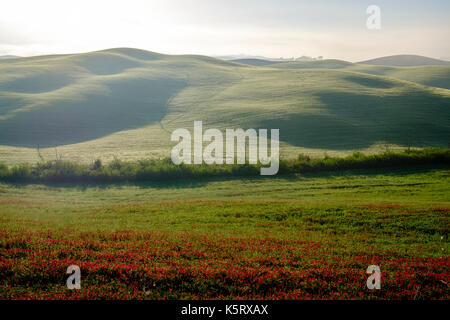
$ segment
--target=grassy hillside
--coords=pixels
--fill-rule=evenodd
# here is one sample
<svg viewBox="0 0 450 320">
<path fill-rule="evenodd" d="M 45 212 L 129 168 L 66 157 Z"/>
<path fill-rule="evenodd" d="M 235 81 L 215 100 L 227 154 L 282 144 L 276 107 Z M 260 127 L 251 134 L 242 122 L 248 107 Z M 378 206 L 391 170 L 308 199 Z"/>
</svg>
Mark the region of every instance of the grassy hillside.
<svg viewBox="0 0 450 320">
<path fill-rule="evenodd" d="M 2 55 L 1 57 L 0 55 L 0 60 L 6 59 L 10 59 L 19 58 L 19 56 L 11 55 Z"/>
<path fill-rule="evenodd" d="M 121 48 L 89 53 L 34 57 L 0 61 L 0 159 L 9 163 L 38 161 L 37 146 L 45 159 L 60 157 L 73 160 L 90 161 L 97 158 L 108 160 L 116 156 L 127 160 L 131 159 L 168 156 L 171 146 L 169 133 L 178 128 L 192 129 L 194 120 L 203 120 L 204 127 L 231 128 L 280 128 L 282 156 L 295 157 L 300 151 L 314 154 L 351 152 L 356 149 L 375 150 L 387 144 L 399 146 L 448 146 L 450 134 L 450 90 L 435 87 L 448 87 L 448 67 L 393 68 L 357 65 L 337 60 L 329 60 L 306 62 L 289 62 L 257 67 L 201 56 L 187 55 L 173 56 L 126 48 Z"/>
<path fill-rule="evenodd" d="M 236 63 L 237 63 L 255 66 L 262 66 L 271 65 L 277 63 L 276 61 L 267 60 L 261 59 L 251 58 L 247 58 L 249 59 L 237 59 L 229 60 Z"/>
<path fill-rule="evenodd" d="M 434 66 L 430 65 L 406 67 L 384 66 L 361 64 L 355 64 L 345 61 L 328 59 L 327 60 L 302 62 L 287 62 L 270 64 L 269 67 L 287 69 L 336 69 L 370 74 L 380 76 L 385 76 L 401 80 L 410 81 L 418 84 L 422 84 L 427 86 L 450 89 L 450 66 Z"/>
<path fill-rule="evenodd" d="M 352 63 L 346 61 L 334 59 L 324 59 L 326 60 L 306 61 L 298 61 L 286 62 L 276 63 L 272 64 L 273 67 L 285 69 L 338 69 L 345 68 L 352 65 Z"/>
<path fill-rule="evenodd" d="M 450 65 L 450 61 L 446 61 L 417 55 L 393 55 L 395 56 L 390 56 L 378 58 L 360 62 L 362 64 L 376 65 L 391 66 L 415 66 L 438 65 Z"/>
<path fill-rule="evenodd" d="M 382 76 L 387 76 L 393 78 L 412 82 L 438 88 L 450 89 L 450 66 L 428 66 L 406 67 L 371 66 L 370 65 L 352 64 L 346 68 L 346 70 L 365 73 Z"/>
</svg>

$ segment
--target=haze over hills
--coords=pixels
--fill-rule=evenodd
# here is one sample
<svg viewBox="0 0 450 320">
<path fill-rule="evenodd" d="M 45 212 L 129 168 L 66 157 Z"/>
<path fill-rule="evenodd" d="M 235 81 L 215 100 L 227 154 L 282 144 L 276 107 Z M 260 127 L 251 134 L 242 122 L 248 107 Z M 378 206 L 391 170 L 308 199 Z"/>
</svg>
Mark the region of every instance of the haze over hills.
<svg viewBox="0 0 450 320">
<path fill-rule="evenodd" d="M 115 156 L 124 159 L 168 156 L 174 143 L 170 142 L 170 133 L 177 128 L 192 129 L 194 120 L 202 120 L 205 128 L 280 128 L 281 155 L 294 157 L 300 152 L 347 152 L 389 144 L 401 146 L 447 146 L 450 140 L 450 66 L 384 67 L 358 64 L 337 60 L 328 60 L 297 62 L 280 62 L 257 66 L 194 55 L 167 55 L 130 48 L 118 48 L 88 53 L 31 57 L 0 61 L 0 155 L 0 159 L 9 162 L 36 161 L 38 146 L 42 155 L 54 159 L 55 151 L 70 159 L 89 161 L 96 158 L 111 159 Z"/>
</svg>

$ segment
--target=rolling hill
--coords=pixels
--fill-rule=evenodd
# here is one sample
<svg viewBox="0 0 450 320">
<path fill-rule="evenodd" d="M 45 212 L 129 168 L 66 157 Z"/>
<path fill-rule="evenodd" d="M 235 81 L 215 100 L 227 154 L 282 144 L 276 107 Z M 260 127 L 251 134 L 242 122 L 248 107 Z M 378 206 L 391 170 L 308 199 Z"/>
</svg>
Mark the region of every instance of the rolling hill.
<svg viewBox="0 0 450 320">
<path fill-rule="evenodd" d="M 431 65 L 436 66 L 443 65 L 447 66 L 450 65 L 450 61 L 445 61 L 417 55 L 393 55 L 395 56 L 390 56 L 378 58 L 360 62 L 360 64 L 376 65 L 389 66 L 398 66 L 402 67 L 415 66 L 427 66 Z"/>
<path fill-rule="evenodd" d="M 0 55 L 0 60 L 9 59 L 19 58 L 19 56 L 11 55 L 2 55 L 1 57 Z"/>
<path fill-rule="evenodd" d="M 327 60 L 296 62 L 287 62 L 268 64 L 264 66 L 281 69 L 338 69 L 348 71 L 370 74 L 380 76 L 387 76 L 391 78 L 395 78 L 401 80 L 409 81 L 428 86 L 450 89 L 450 65 L 446 66 L 435 66 L 431 65 L 404 67 L 386 66 L 379 65 L 358 64 L 340 60 L 328 59 Z"/>
<path fill-rule="evenodd" d="M 122 159 L 130 159 L 168 156 L 171 148 L 170 133 L 177 128 L 192 128 L 194 120 L 203 120 L 204 128 L 280 128 L 281 156 L 294 157 L 298 152 L 319 153 L 340 153 L 381 148 L 388 144 L 398 146 L 448 146 L 450 135 L 450 92 L 448 88 L 450 67 L 430 66 L 409 68 L 369 66 L 337 60 L 328 60 L 301 62 L 281 62 L 258 66 L 193 55 L 165 55 L 131 48 L 118 48 L 89 53 L 32 57 L 0 61 L 0 159 L 10 163 L 38 161 L 37 147 L 44 158 L 53 160 L 55 156 L 82 161 L 90 161 L 97 158 L 109 160 L 116 156 Z"/>
<path fill-rule="evenodd" d="M 250 59 L 237 59 L 229 60 L 236 63 L 237 63 L 249 65 L 254 66 L 261 66 L 272 65 L 280 62 L 275 61 L 260 59 L 252 58 L 248 58 Z"/>
<path fill-rule="evenodd" d="M 270 66 L 282 69 L 341 69 L 353 65 L 352 63 L 346 61 L 334 59 L 324 59 L 326 60 L 306 61 L 292 61 L 273 64 Z"/>
</svg>

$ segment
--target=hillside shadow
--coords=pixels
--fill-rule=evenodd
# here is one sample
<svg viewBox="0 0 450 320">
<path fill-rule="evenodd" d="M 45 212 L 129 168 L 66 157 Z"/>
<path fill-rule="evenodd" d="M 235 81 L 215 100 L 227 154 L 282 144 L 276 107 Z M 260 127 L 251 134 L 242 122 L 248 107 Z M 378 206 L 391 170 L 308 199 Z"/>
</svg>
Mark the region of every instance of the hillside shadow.
<svg viewBox="0 0 450 320">
<path fill-rule="evenodd" d="M 380 78 L 363 77 L 354 75 L 349 75 L 342 78 L 353 83 L 370 88 L 374 88 L 387 89 L 393 88 L 396 84 L 392 81 L 386 79 Z"/>
<path fill-rule="evenodd" d="M 24 112 L 19 112 L 12 118 L 0 121 L 0 145 L 31 147 L 51 147 L 82 142 L 99 138 L 119 131 L 138 128 L 161 120 L 166 113 L 167 102 L 170 97 L 180 90 L 186 85 L 184 81 L 173 79 L 160 79 L 156 80 L 140 79 L 125 79 L 108 83 L 109 95 L 103 92 L 86 95 L 82 101 L 76 101 L 66 100 L 54 105 Z"/>
<path fill-rule="evenodd" d="M 164 56 L 163 55 L 158 53 L 137 49 L 131 48 L 116 48 L 114 49 L 104 50 L 104 52 L 108 52 L 121 54 L 137 59 L 147 61 L 152 61 L 160 59 Z"/>
<path fill-rule="evenodd" d="M 83 67 L 93 74 L 100 75 L 108 75 L 117 74 L 122 72 L 127 69 L 131 68 L 135 68 L 141 66 L 140 63 L 129 59 L 125 59 L 120 56 L 113 54 L 103 54 L 101 55 L 95 55 L 78 57 L 77 65 Z"/>
<path fill-rule="evenodd" d="M 54 91 L 69 85 L 73 81 L 70 77 L 64 74 L 55 72 L 40 72 L 32 76 L 25 76 L 21 78 L 17 78 L 12 80 L 5 83 L 0 83 L 0 91 L 22 93 L 40 93 Z"/>
<path fill-rule="evenodd" d="M 316 148 L 339 150 L 366 148 L 380 141 L 391 144 L 406 145 L 419 147 L 426 146 L 447 146 L 450 140 L 450 99 L 421 92 L 416 93 L 412 92 L 393 96 L 379 96 L 345 92 L 323 92 L 316 95 L 323 104 L 323 114 L 297 114 L 284 118 L 266 120 L 258 123 L 259 128 L 280 128 L 280 140 L 297 147 Z M 377 82 L 369 85 L 385 85 Z"/>
</svg>

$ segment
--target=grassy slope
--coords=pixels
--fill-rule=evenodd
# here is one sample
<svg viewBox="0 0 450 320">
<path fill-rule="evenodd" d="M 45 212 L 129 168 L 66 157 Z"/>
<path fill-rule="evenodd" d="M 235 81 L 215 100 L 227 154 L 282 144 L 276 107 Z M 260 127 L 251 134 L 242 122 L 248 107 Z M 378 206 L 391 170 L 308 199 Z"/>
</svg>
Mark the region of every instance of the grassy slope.
<svg viewBox="0 0 450 320">
<path fill-rule="evenodd" d="M 24 58 L 0 63 L 0 143 L 1 159 L 10 163 L 24 161 L 34 162 L 38 159 L 35 148 L 40 144 L 44 158 L 55 159 L 55 149 L 49 147 L 58 146 L 58 152 L 66 158 L 87 161 L 97 158 L 110 159 L 115 155 L 127 159 L 167 155 L 170 150 L 169 137 L 172 130 L 182 127 L 192 128 L 194 120 L 203 120 L 206 127 L 281 128 L 282 155 L 291 156 L 300 151 L 338 153 L 356 149 L 365 149 L 382 144 L 447 146 L 449 134 L 449 91 L 395 79 L 395 75 L 411 80 L 413 72 L 419 82 L 439 84 L 449 80 L 445 69 L 430 67 L 430 76 L 420 68 L 412 70 L 392 69 L 389 77 L 362 73 L 383 73 L 376 67 L 355 65 L 339 60 L 296 63 L 276 63 L 277 69 L 266 67 L 251 67 L 201 56 L 170 56 L 131 49 L 113 49 L 95 53 Z M 297 70 L 291 68 L 299 65 L 304 66 Z"/>
<path fill-rule="evenodd" d="M 446 61 L 427 57 L 416 55 L 396 55 L 392 56 L 387 56 L 360 62 L 362 64 L 376 65 L 389 66 L 416 66 L 435 65 L 439 65 L 441 66 L 446 65 L 450 65 L 450 61 Z"/>
<path fill-rule="evenodd" d="M 229 60 L 235 63 L 244 64 L 244 65 L 259 66 L 273 65 L 273 64 L 277 63 L 277 62 L 269 60 L 259 59 L 253 58 L 249 58 L 251 59 L 239 59 Z"/>
<path fill-rule="evenodd" d="M 450 89 L 450 66 L 436 66 L 430 65 L 403 67 L 393 66 L 374 65 L 364 64 L 355 64 L 344 61 L 328 59 L 330 60 L 300 62 L 287 62 L 271 64 L 266 66 L 277 68 L 290 69 L 336 69 L 370 74 L 380 76 L 385 76 L 396 79 L 404 80 L 428 86 L 441 88 Z"/>
<path fill-rule="evenodd" d="M 450 89 L 450 66 L 426 66 L 404 67 L 390 67 L 376 66 L 354 65 L 346 69 L 353 71 L 367 73 L 377 75 L 382 75 L 394 78 L 413 82 L 429 86 L 447 89 Z"/>
</svg>

